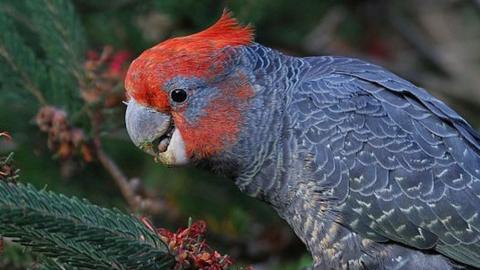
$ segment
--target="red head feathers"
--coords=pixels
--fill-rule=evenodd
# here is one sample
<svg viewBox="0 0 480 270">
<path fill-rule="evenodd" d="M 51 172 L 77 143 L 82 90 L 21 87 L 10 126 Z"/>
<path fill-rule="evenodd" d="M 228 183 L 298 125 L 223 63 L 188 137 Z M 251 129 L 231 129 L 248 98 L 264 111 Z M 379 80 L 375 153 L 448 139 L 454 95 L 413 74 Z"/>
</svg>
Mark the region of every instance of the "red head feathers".
<svg viewBox="0 0 480 270">
<path fill-rule="evenodd" d="M 171 114 L 175 122 L 176 127 L 181 131 L 189 155 L 194 153 L 200 156 L 207 156 L 220 150 L 227 144 L 233 143 L 238 133 L 244 103 L 252 96 L 253 91 L 242 74 L 235 74 L 235 79 L 230 78 L 216 86 L 222 92 L 202 111 L 202 117 L 194 121 L 185 117 L 184 112 L 186 105 L 182 108 L 172 108 L 168 95 L 167 84 L 177 77 L 202 79 L 207 82 L 223 73 L 226 65 L 233 58 L 225 48 L 246 45 L 253 43 L 253 31 L 249 26 L 244 27 L 238 24 L 229 11 L 224 11 L 221 17 L 214 25 L 203 31 L 189 36 L 174 38 L 161 43 L 143 52 L 131 65 L 126 77 L 125 85 L 128 95 L 142 105 L 153 108 L 160 112 Z M 189 101 L 194 102 L 195 97 Z"/>
<path fill-rule="evenodd" d="M 224 10 L 222 15 L 218 21 L 213 25 L 207 29 L 196 34 L 184 38 L 195 39 L 193 38 L 206 39 L 215 44 L 214 46 L 218 49 L 222 48 L 226 46 L 232 46 L 245 45 L 250 44 L 253 40 L 253 29 L 249 26 L 243 26 L 239 25 L 237 21 L 232 17 L 232 13 L 227 10 Z"/>
<path fill-rule="evenodd" d="M 253 29 L 248 26 L 242 26 L 234 19 L 229 11 L 224 10 L 222 16 L 215 24 L 203 31 L 189 36 L 174 38 L 161 43 L 147 50 L 131 64 L 126 78 L 125 85 L 128 95 L 134 98 L 140 103 L 154 107 L 161 111 L 166 111 L 169 109 L 168 98 L 165 91 L 161 91 L 160 87 L 167 81 L 176 76 L 195 76 L 201 78 L 207 78 L 220 72 L 222 68 L 221 60 L 224 56 L 220 55 L 222 49 L 228 46 L 237 46 L 250 44 L 253 40 Z"/>
</svg>

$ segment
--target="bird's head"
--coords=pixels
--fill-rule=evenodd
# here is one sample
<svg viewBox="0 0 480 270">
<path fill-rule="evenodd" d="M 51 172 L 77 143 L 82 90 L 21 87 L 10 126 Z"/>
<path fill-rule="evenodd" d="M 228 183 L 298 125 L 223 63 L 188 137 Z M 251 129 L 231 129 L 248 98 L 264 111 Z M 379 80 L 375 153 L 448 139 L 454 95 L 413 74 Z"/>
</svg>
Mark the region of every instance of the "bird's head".
<svg viewBox="0 0 480 270">
<path fill-rule="evenodd" d="M 246 75 L 238 67 L 238 58 L 234 53 L 236 47 L 248 45 L 252 42 L 253 32 L 251 28 L 240 26 L 229 12 L 224 12 L 220 19 L 213 25 L 204 31 L 189 36 L 174 38 L 163 42 L 147 50 L 131 63 L 126 78 L 125 85 L 129 99 L 126 115 L 127 130 L 135 145 L 150 154 L 154 155 L 163 163 L 170 165 L 183 165 L 192 160 L 205 158 L 223 151 L 236 142 L 249 101 L 254 93 Z"/>
</svg>

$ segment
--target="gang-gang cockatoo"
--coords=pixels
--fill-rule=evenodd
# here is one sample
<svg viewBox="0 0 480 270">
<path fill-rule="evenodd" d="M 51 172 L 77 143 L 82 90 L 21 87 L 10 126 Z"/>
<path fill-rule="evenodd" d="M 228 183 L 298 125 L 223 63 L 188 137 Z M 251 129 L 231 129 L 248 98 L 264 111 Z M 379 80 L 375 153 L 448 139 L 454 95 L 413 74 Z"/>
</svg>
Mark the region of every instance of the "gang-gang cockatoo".
<svg viewBox="0 0 480 270">
<path fill-rule="evenodd" d="M 218 21 L 203 32 L 167 40 L 143 52 L 130 66 L 124 83 L 129 98 L 126 116 L 127 131 L 136 145 L 167 165 L 195 164 L 206 167 L 233 180 L 244 193 L 268 202 L 290 225 L 312 254 L 316 269 L 456 269 L 480 267 L 480 137 L 465 120 L 449 107 L 422 89 L 378 66 L 357 59 L 329 56 L 299 58 L 286 55 L 254 42 L 252 28 L 240 26 L 228 11 Z"/>
</svg>

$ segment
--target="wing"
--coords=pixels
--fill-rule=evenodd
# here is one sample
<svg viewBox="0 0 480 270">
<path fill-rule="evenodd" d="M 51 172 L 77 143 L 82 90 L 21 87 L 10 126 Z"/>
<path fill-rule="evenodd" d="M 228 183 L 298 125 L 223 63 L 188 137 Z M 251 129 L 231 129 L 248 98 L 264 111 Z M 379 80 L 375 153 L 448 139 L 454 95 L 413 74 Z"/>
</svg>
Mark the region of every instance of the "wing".
<svg viewBox="0 0 480 270">
<path fill-rule="evenodd" d="M 314 153 L 316 170 L 318 174 L 319 190 L 337 200 L 340 222 L 354 231 L 377 241 L 395 241 L 419 249 L 433 249 L 453 259 L 480 268 L 480 137 L 467 122 L 451 109 L 422 89 L 377 66 L 354 59 L 330 57 L 304 58 L 309 67 L 294 95 L 292 106 L 298 129 L 303 129 L 302 144 Z M 347 173 L 348 179 L 339 175 Z"/>
</svg>

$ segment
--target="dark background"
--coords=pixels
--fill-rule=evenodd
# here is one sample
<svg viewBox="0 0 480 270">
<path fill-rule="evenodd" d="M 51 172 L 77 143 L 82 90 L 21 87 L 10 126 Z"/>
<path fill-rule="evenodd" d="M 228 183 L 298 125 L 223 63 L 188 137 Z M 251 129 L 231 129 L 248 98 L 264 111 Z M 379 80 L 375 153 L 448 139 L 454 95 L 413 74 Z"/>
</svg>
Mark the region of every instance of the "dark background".
<svg viewBox="0 0 480 270">
<path fill-rule="evenodd" d="M 1 0 L 0 15 L 8 17 L 14 26 L 4 30 L 0 36 L 0 131 L 8 131 L 14 140 L 0 140 L 0 154 L 15 152 L 16 166 L 21 169 L 21 180 L 59 192 L 85 198 L 97 204 L 151 217 L 156 226 L 174 229 L 187 224 L 188 217 L 204 220 L 208 223 L 208 243 L 223 254 L 229 254 L 242 265 L 253 265 L 255 269 L 298 269 L 311 263 L 310 256 L 285 223 L 267 206 L 240 193 L 232 182 L 195 169 L 163 167 L 135 148 L 126 135 L 123 116 L 124 108 L 120 101 L 123 97 L 122 77 L 129 62 L 144 50 L 170 37 L 190 34 L 205 28 L 218 20 L 224 7 L 229 7 L 241 23 L 254 25 L 257 42 L 292 55 L 344 55 L 362 58 L 381 65 L 425 88 L 449 104 L 477 128 L 480 124 L 480 0 L 458 0 L 338 1 L 330 0 L 239 0 L 217 1 L 179 0 L 120 0 L 116 1 L 78 0 L 71 2 L 49 0 L 29 1 Z M 60 151 L 58 143 L 49 142 L 49 135 L 39 130 L 35 116 L 43 106 L 31 94 L 28 81 L 32 81 L 50 104 L 65 111 L 70 125 L 83 131 L 85 144 L 95 150 L 100 140 L 101 147 L 129 179 L 135 178 L 133 188 L 141 198 L 150 198 L 160 205 L 160 210 L 143 209 L 129 204 L 119 189 L 119 183 L 93 153 L 91 160 L 83 150 L 75 148 L 66 154 Z M 0 269 L 25 269 L 35 263 L 35 257 L 7 242 L 5 252 L 0 258 Z M 21 53 L 1 54 L 12 40 L 11 33 L 16 33 L 45 70 L 32 66 Z M 90 66 L 101 53 L 108 54 L 110 58 L 94 71 Z M 42 17 L 33 1 L 53 8 L 52 15 Z M 119 61 L 121 70 L 112 75 L 104 75 L 114 69 L 114 58 Z M 37 79 L 44 71 L 49 73 L 44 79 Z M 18 60 L 17 70 L 10 63 Z M 67 46 L 54 47 L 64 41 Z M 101 120 L 96 125 L 94 119 L 98 116 Z M 54 34 L 58 29 L 60 40 Z M 22 73 L 22 60 L 26 63 Z M 144 190 L 138 182 L 144 183 Z"/>
</svg>

